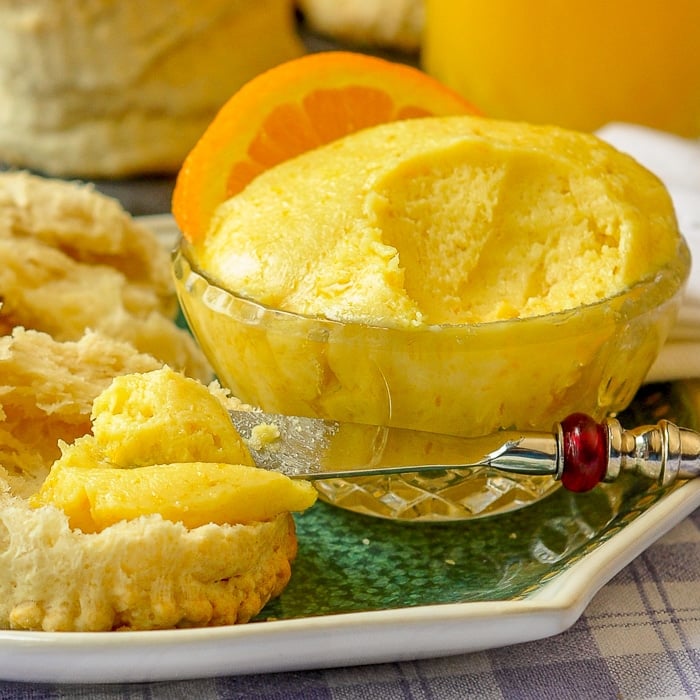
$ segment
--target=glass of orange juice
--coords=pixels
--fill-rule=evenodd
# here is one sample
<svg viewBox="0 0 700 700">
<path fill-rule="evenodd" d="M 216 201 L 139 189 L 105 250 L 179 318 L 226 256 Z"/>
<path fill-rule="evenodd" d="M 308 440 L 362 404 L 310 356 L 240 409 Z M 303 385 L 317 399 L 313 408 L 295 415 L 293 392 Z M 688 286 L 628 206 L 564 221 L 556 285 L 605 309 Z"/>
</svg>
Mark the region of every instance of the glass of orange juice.
<svg viewBox="0 0 700 700">
<path fill-rule="evenodd" d="M 559 0 L 426 0 L 426 25 L 422 56 L 424 69 L 457 90 L 492 117 L 553 124 L 586 131 L 595 130 L 607 122 L 622 121 L 641 124 L 686 136 L 700 137 L 700 0 L 572 0 L 566 3 Z"/>
</svg>

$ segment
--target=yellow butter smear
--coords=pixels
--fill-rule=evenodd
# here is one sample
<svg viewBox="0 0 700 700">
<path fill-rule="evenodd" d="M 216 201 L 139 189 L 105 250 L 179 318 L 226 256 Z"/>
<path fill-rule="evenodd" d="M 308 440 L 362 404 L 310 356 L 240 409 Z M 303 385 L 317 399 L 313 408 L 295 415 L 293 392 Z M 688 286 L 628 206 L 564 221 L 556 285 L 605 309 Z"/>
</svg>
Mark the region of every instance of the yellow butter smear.
<svg viewBox="0 0 700 700">
<path fill-rule="evenodd" d="M 258 176 L 246 189 L 219 207 L 206 237 L 194 248 L 198 264 L 227 288 L 268 305 L 303 314 L 396 327 L 483 322 L 545 314 L 603 300 L 654 274 L 678 253 L 679 234 L 671 199 L 660 181 L 631 158 L 590 135 L 551 127 L 459 116 L 408 120 L 366 129 L 278 165 Z"/>
<path fill-rule="evenodd" d="M 269 520 L 284 512 L 305 510 L 316 500 L 316 492 L 310 484 L 291 480 L 281 474 L 255 468 L 246 444 L 234 427 L 222 402 L 202 384 L 166 368 L 148 373 L 125 375 L 117 378 L 94 402 L 92 415 L 93 433 L 77 439 L 72 445 L 61 444 L 61 455 L 39 491 L 31 500 L 32 506 L 55 505 L 67 513 L 72 527 L 88 532 L 97 532 L 117 522 L 154 514 L 192 528 L 209 523 L 249 523 Z"/>
</svg>

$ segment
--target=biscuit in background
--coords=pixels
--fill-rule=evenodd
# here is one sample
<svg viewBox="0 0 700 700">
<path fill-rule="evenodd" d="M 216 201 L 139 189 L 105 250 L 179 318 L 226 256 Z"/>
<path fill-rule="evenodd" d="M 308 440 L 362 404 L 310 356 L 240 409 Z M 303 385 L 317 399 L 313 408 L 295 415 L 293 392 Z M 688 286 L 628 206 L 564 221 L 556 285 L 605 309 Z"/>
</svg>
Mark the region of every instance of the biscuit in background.
<svg viewBox="0 0 700 700">
<path fill-rule="evenodd" d="M 53 175 L 93 178 L 113 178 L 142 173 L 175 173 L 186 155 L 226 99 L 255 74 L 304 52 L 295 30 L 292 0 L 150 0 L 146 3 L 115 0 L 25 0 L 0 4 L 0 162 Z"/>
<path fill-rule="evenodd" d="M 352 44 L 385 48 L 411 53 L 417 52 L 420 47 L 424 21 L 424 0 L 298 0 L 297 4 L 309 28 L 321 34 Z"/>
<path fill-rule="evenodd" d="M 79 340 L 87 328 L 132 344 L 137 351 L 149 354 L 174 368 L 203 381 L 209 381 L 212 373 L 207 361 L 189 333 L 174 324 L 177 307 L 170 267 L 170 255 L 152 232 L 135 221 L 116 201 L 97 192 L 91 186 L 44 178 L 21 172 L 0 174 L 0 297 L 3 303 L 0 309 L 0 332 L 6 333 L 16 326 L 43 331 L 59 341 Z"/>
</svg>

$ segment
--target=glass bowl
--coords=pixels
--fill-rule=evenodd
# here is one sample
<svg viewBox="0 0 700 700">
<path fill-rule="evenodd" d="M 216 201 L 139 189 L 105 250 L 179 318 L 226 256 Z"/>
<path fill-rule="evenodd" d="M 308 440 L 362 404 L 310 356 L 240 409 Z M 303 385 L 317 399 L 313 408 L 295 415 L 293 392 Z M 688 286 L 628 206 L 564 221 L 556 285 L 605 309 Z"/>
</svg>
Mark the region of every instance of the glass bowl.
<svg viewBox="0 0 700 700">
<path fill-rule="evenodd" d="M 571 412 L 583 411 L 598 419 L 621 410 L 631 402 L 666 338 L 675 319 L 691 264 L 686 242 L 680 241 L 678 255 L 654 276 L 603 302 L 542 316 L 478 324 L 442 325 L 408 330 L 332 321 L 269 308 L 221 287 L 195 264 L 187 242 L 182 240 L 173 253 L 173 267 L 180 304 L 191 329 L 221 380 L 237 397 L 268 412 L 298 415 L 478 437 L 503 428 L 547 430 Z M 448 470 L 441 476 L 405 475 L 316 482 L 322 499 L 346 509 L 391 519 L 432 521 L 470 519 L 503 513 L 539 501 L 559 486 L 551 477 L 507 475 L 485 467 L 469 471 Z"/>
</svg>

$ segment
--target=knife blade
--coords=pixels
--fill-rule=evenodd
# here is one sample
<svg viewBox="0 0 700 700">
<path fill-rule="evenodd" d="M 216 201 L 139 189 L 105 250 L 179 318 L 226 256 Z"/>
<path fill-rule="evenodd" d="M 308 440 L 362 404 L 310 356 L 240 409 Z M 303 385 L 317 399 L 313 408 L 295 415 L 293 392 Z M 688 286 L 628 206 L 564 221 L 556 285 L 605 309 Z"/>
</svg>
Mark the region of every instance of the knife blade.
<svg viewBox="0 0 700 700">
<path fill-rule="evenodd" d="M 412 472 L 437 472 L 455 468 L 462 469 L 490 467 L 507 472 L 558 477 L 561 470 L 558 439 L 554 433 L 515 431 L 501 431 L 482 437 L 463 437 L 382 426 L 340 422 L 323 419 L 242 410 L 229 412 L 234 425 L 246 442 L 257 467 L 282 472 L 291 478 L 312 480 L 366 476 L 379 476 Z"/>
</svg>

